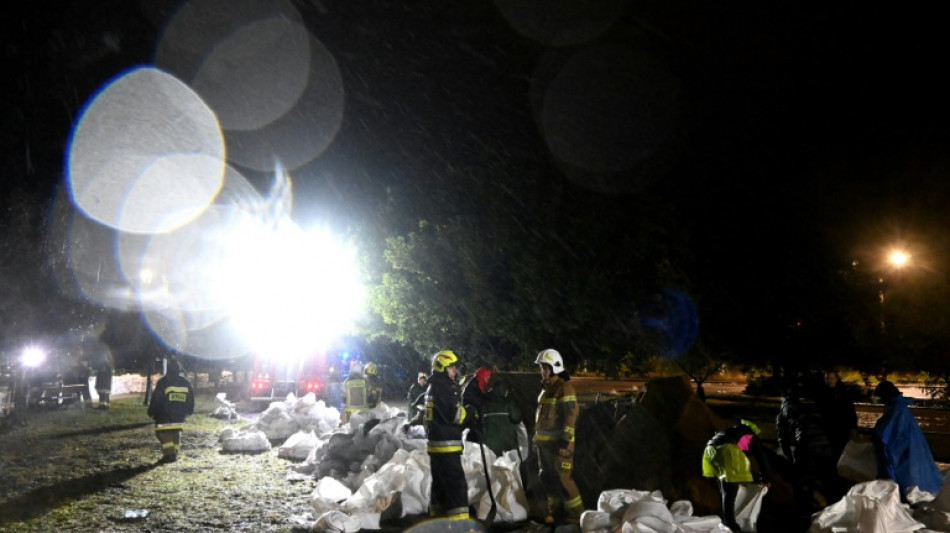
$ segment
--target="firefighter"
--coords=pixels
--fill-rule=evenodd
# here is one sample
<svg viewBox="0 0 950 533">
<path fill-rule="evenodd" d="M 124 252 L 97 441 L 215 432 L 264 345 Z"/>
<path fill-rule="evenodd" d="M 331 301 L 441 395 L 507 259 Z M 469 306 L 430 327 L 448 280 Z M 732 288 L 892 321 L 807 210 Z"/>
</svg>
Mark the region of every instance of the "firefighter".
<svg viewBox="0 0 950 533">
<path fill-rule="evenodd" d="M 432 357 L 432 374 L 426 394 L 425 421 L 427 432 L 427 452 L 430 458 L 431 476 L 429 515 L 456 520 L 469 519 L 467 484 L 461 461 L 461 454 L 463 449 L 462 429 L 466 416 L 466 410 L 461 404 L 459 387 L 456 381 L 459 361 L 452 350 L 442 350 Z"/>
<path fill-rule="evenodd" d="M 584 509 L 583 502 L 577 486 L 572 478 L 573 460 L 575 444 L 575 427 L 579 412 L 579 408 L 574 387 L 569 382 L 570 377 L 564 370 L 563 358 L 559 352 L 551 348 L 540 351 L 534 363 L 539 365 L 542 379 L 542 391 L 539 397 L 536 417 L 534 443 L 539 462 L 540 491 L 546 495 L 545 524 L 554 525 L 556 513 L 563 512 L 565 522 L 577 524 Z"/>
<path fill-rule="evenodd" d="M 194 393 L 191 383 L 182 375 L 179 363 L 174 359 L 169 359 L 167 365 L 167 372 L 157 383 L 146 413 L 156 422 L 156 436 L 161 444 L 162 452 L 162 464 L 176 461 L 180 445 L 182 428 L 186 417 L 194 412 Z"/>
<path fill-rule="evenodd" d="M 372 362 L 368 362 L 363 371 L 364 377 L 366 381 L 366 388 L 367 404 L 370 409 L 375 408 L 381 400 L 382 393 L 382 389 L 379 383 L 377 365 Z"/>
<path fill-rule="evenodd" d="M 344 407 L 341 419 L 342 424 L 348 423 L 352 414 L 361 410 L 365 410 L 368 406 L 367 382 L 363 374 L 363 369 L 359 362 L 355 361 L 350 363 L 349 376 L 343 381 L 344 395 Z"/>
</svg>

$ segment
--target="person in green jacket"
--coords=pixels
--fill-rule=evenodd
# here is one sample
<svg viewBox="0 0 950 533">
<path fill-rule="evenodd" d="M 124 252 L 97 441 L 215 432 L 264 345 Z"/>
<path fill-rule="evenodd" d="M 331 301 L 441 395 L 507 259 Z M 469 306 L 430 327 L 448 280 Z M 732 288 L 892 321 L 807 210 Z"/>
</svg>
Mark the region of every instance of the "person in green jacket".
<svg viewBox="0 0 950 533">
<path fill-rule="evenodd" d="M 489 370 L 486 380 L 486 397 L 482 407 L 481 423 L 482 427 L 482 443 L 489 447 L 498 457 L 507 451 L 518 448 L 518 426 L 522 421 L 522 413 L 516 404 L 508 397 L 509 391 L 507 384 L 493 375 Z"/>
</svg>

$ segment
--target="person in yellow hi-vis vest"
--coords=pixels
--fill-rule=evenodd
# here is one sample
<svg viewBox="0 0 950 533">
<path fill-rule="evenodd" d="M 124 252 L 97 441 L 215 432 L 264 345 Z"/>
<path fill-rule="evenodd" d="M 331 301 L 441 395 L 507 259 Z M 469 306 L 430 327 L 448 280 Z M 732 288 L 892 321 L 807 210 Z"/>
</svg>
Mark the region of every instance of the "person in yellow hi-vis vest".
<svg viewBox="0 0 950 533">
<path fill-rule="evenodd" d="M 540 367 L 543 388 L 538 400 L 535 429 L 534 443 L 539 462 L 540 490 L 545 493 L 547 506 L 544 520 L 546 524 L 555 524 L 555 514 L 563 512 L 564 521 L 577 525 L 584 508 L 583 501 L 572 475 L 575 440 L 575 427 L 579 412 L 579 408 L 574 387 L 569 382 L 570 377 L 564 370 L 564 363 L 561 354 L 552 348 L 540 351 L 535 361 Z"/>
<path fill-rule="evenodd" d="M 161 463 L 176 462 L 181 442 L 181 435 L 185 418 L 194 413 L 194 392 L 191 384 L 181 373 L 181 367 L 175 359 L 168 359 L 166 373 L 157 383 L 149 404 L 147 411 L 148 416 L 156 422 L 156 436 L 161 444 L 162 458 Z"/>
<path fill-rule="evenodd" d="M 343 382 L 344 394 L 344 408 L 341 417 L 341 424 L 347 424 L 352 414 L 369 408 L 368 401 L 367 382 L 363 374 L 363 369 L 361 364 L 355 360 L 350 364 L 349 375 Z"/>
</svg>

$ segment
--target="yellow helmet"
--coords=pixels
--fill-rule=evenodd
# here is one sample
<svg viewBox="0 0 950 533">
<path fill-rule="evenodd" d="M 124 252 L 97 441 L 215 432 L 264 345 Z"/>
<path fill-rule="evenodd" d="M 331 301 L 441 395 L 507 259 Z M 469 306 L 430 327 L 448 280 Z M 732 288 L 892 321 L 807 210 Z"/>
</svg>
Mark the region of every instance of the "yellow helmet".
<svg viewBox="0 0 950 533">
<path fill-rule="evenodd" d="M 562 356 L 556 349 L 545 349 L 538 353 L 535 364 L 542 365 L 546 364 L 551 366 L 553 374 L 560 374 L 564 369 L 564 365 Z"/>
<path fill-rule="evenodd" d="M 368 362 L 364 368 L 364 373 L 367 375 L 373 375 L 373 376 L 377 375 L 377 366 L 372 362 Z"/>
<path fill-rule="evenodd" d="M 449 350 L 442 350 L 433 356 L 432 365 L 433 370 L 439 372 L 443 372 L 445 368 L 458 364 L 459 359 L 453 351 Z"/>
</svg>

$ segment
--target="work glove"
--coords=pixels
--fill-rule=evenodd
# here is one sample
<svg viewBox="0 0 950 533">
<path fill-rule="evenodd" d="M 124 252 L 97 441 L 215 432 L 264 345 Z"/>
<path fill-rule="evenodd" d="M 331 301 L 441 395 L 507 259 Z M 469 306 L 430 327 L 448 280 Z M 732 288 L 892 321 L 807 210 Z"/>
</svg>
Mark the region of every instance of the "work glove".
<svg viewBox="0 0 950 533">
<path fill-rule="evenodd" d="M 570 442 L 565 439 L 560 439 L 558 442 L 558 452 L 561 457 L 569 457 L 573 455 L 573 453 L 570 449 Z"/>
</svg>

